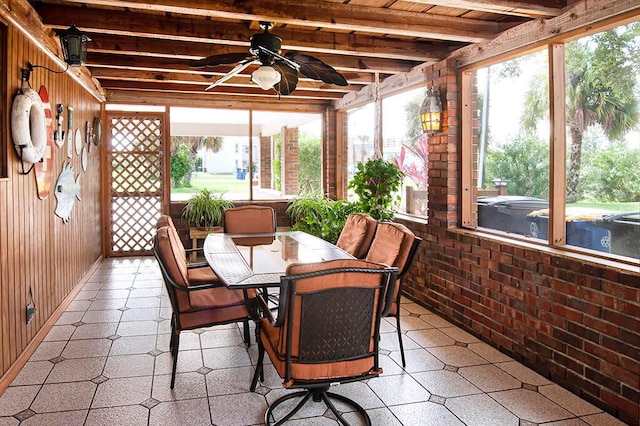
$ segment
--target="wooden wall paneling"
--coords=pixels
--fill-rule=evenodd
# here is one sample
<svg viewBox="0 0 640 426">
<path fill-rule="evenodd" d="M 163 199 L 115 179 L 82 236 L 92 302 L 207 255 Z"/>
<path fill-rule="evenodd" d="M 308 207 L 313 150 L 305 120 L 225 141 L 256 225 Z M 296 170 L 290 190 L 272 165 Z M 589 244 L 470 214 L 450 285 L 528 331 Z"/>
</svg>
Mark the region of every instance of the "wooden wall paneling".
<svg viewBox="0 0 640 426">
<path fill-rule="evenodd" d="M 7 58 L 8 54 L 7 43 L 7 26 L 2 22 L 0 22 L 0 139 L 0 211 L 5 213 L 0 214 L 0 357 L 5 358 L 5 351 L 9 344 L 8 339 L 7 318 L 5 314 L 8 304 L 5 289 L 8 282 L 8 269 L 7 265 L 8 253 L 7 243 L 8 227 L 6 197 L 8 180 L 7 175 L 7 160 L 9 152 L 8 127 L 9 96 L 7 96 Z M 0 363 L 0 368 L 4 368 L 1 362 Z"/>
<path fill-rule="evenodd" d="M 6 283 L 8 283 L 8 269 L 7 260 L 8 246 L 6 237 L 8 234 L 8 224 L 6 202 L 0 203 L 0 210 L 6 213 L 0 215 L 0 334 L 0 357 L 4 360 L 8 359 L 8 354 L 7 352 L 9 344 L 8 339 L 9 334 L 7 326 L 8 319 L 6 313 L 8 309 L 8 301 L 6 295 Z M 7 180 L 0 180 L 0 200 L 6 200 L 7 188 Z M 0 366 L 4 371 L 7 367 L 0 363 Z"/>
<path fill-rule="evenodd" d="M 87 172 L 82 171 L 81 156 L 74 153 L 71 162 L 74 169 L 74 179 L 80 174 L 81 200 L 75 201 L 70 220 L 66 225 L 54 214 L 57 203 L 53 189 L 64 164 L 67 160 L 65 143 L 62 149 L 54 146 L 54 167 L 51 195 L 45 200 L 38 199 L 34 171 L 25 176 L 20 174 L 20 162 L 14 151 L 9 126 L 2 129 L 6 141 L 7 177 L 0 180 L 0 203 L 3 212 L 0 218 L 0 249 L 2 249 L 0 279 L 0 314 L 2 318 L 0 348 L 0 374 L 4 375 L 16 361 L 62 302 L 102 254 L 101 240 L 100 153 L 99 147 L 93 146 L 89 154 Z M 81 128 L 84 141 L 86 122 L 92 123 L 93 117 L 100 114 L 101 103 L 66 73 L 58 74 L 37 67 L 31 74 L 31 86 L 37 92 L 42 84 L 47 87 L 54 116 L 56 104 L 61 103 L 65 106 L 65 129 L 67 124 L 66 107 L 71 104 L 74 108 L 74 128 Z M 29 62 L 57 70 L 61 67 L 15 28 L 9 27 L 7 33 L 7 77 L 5 83 L 7 95 L 3 107 L 10 109 L 12 100 L 21 85 L 20 71 Z M 25 320 L 25 309 L 31 286 L 38 312 L 29 326 Z"/>
</svg>

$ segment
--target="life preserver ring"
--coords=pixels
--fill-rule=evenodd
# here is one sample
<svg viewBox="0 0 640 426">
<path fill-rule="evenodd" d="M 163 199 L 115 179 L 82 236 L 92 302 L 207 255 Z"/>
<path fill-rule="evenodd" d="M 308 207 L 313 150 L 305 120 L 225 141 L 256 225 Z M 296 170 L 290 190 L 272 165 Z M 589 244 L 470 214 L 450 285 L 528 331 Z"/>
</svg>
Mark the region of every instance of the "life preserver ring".
<svg viewBox="0 0 640 426">
<path fill-rule="evenodd" d="M 21 158 L 23 162 L 34 164 L 42 160 L 47 143 L 47 130 L 45 112 L 41 99 L 37 92 L 29 88 L 23 90 L 14 97 L 11 113 L 11 128 L 12 136 L 16 150 Z"/>
</svg>

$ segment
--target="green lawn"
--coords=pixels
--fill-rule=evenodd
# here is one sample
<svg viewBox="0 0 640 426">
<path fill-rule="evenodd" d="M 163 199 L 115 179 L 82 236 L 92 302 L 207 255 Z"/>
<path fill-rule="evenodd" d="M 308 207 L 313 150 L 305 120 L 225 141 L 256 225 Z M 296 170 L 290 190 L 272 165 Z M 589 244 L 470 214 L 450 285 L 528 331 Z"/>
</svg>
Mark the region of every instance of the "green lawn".
<svg viewBox="0 0 640 426">
<path fill-rule="evenodd" d="M 567 207 L 581 207 L 615 211 L 618 212 L 627 212 L 640 211 L 640 203 L 636 202 L 619 203 L 613 202 L 608 203 L 586 202 L 576 202 L 578 203 L 567 204 Z"/>
<path fill-rule="evenodd" d="M 200 191 L 201 189 L 206 188 L 215 193 L 223 193 L 227 192 L 234 193 L 248 193 L 250 183 L 248 175 L 245 180 L 240 180 L 236 178 L 236 174 L 213 174 L 202 172 L 194 172 L 192 176 L 191 187 L 170 188 L 172 193 L 190 194 L 194 194 Z"/>
</svg>

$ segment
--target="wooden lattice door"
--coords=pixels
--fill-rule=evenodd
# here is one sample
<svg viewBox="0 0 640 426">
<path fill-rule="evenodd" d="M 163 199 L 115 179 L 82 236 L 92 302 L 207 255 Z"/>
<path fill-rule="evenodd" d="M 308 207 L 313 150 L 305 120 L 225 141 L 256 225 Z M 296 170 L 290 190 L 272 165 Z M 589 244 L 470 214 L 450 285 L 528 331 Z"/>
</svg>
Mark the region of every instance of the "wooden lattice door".
<svg viewBox="0 0 640 426">
<path fill-rule="evenodd" d="M 108 202 L 109 206 L 108 247 L 108 256 L 139 255 L 151 253 L 154 232 L 158 218 L 163 210 L 164 184 L 163 167 L 163 140 L 165 136 L 165 114 L 126 112 L 112 113 L 107 114 L 108 133 L 107 162 L 109 187 Z"/>
</svg>

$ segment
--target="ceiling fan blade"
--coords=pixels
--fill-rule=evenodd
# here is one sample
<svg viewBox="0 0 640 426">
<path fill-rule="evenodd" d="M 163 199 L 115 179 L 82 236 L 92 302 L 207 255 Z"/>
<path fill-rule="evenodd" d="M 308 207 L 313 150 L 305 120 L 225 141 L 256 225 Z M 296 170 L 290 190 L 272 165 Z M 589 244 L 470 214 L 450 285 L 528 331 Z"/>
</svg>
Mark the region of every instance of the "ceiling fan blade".
<svg viewBox="0 0 640 426">
<path fill-rule="evenodd" d="M 216 55 L 211 56 L 197 60 L 193 60 L 189 62 L 189 67 L 200 68 L 210 66 L 215 66 L 225 64 L 230 64 L 246 60 L 250 60 L 254 57 L 245 53 L 237 52 L 239 53 L 232 53 Z"/>
<path fill-rule="evenodd" d="M 205 90 L 208 90 L 221 84 L 238 74 L 251 65 L 255 63 L 260 63 L 256 58 L 252 60 L 248 60 L 244 61 L 237 65 L 230 71 L 225 75 L 217 80 L 206 88 Z"/>
<path fill-rule="evenodd" d="M 269 49 L 263 46 L 258 46 L 259 49 L 263 52 L 265 52 L 274 57 L 283 61 L 292 68 L 296 69 L 296 72 L 299 68 L 299 65 L 290 59 L 285 56 L 280 55 L 280 54 Z"/>
<path fill-rule="evenodd" d="M 347 86 L 348 84 L 345 78 L 331 66 L 312 56 L 307 55 L 295 52 L 287 52 L 285 55 L 286 58 L 294 62 L 298 65 L 298 69 L 300 73 L 309 78 L 341 86 Z"/>
<path fill-rule="evenodd" d="M 281 95 L 287 95 L 291 93 L 296 88 L 298 81 L 298 71 L 290 67 L 286 62 L 279 60 L 274 62 L 273 66 L 281 75 L 281 80 L 273 86 L 276 91 Z"/>
</svg>

